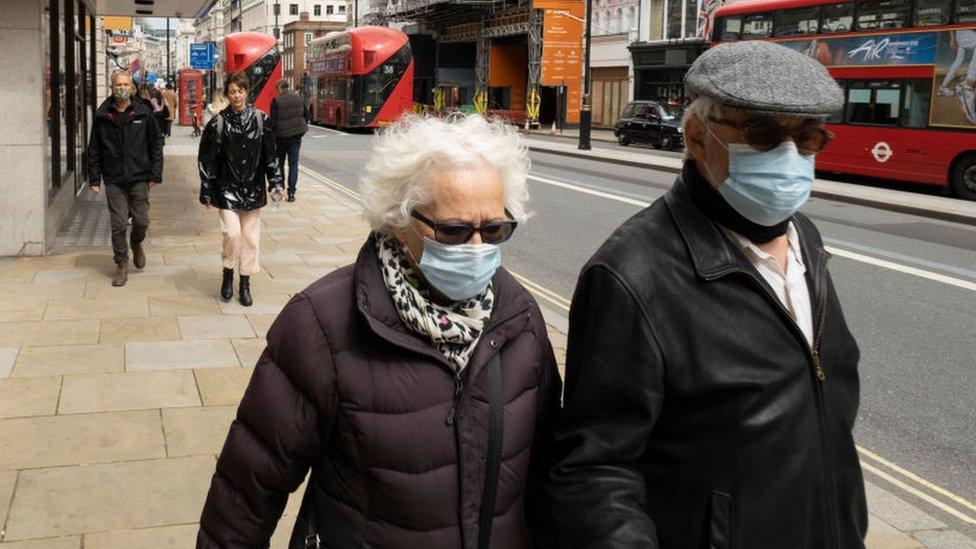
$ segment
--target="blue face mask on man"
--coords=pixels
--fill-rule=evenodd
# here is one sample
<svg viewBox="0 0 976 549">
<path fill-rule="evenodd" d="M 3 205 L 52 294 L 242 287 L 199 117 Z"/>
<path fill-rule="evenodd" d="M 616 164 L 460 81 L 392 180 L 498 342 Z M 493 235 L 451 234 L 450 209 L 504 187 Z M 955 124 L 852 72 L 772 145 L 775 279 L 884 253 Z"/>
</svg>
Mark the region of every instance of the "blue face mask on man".
<svg viewBox="0 0 976 549">
<path fill-rule="evenodd" d="M 718 190 L 727 203 L 741 215 L 756 224 L 769 227 L 779 224 L 798 211 L 810 197 L 814 175 L 814 155 L 801 155 L 794 141 L 785 141 L 778 146 L 767 151 L 759 151 L 746 144 L 732 143 L 726 145 L 729 157 L 728 176 Z"/>
<path fill-rule="evenodd" d="M 447 245 L 423 236 L 423 251 L 418 266 L 425 279 L 436 289 L 445 296 L 455 301 L 471 298 L 484 292 L 500 264 L 500 250 L 498 245 L 485 243 L 479 244 L 465 244 Z"/>
</svg>

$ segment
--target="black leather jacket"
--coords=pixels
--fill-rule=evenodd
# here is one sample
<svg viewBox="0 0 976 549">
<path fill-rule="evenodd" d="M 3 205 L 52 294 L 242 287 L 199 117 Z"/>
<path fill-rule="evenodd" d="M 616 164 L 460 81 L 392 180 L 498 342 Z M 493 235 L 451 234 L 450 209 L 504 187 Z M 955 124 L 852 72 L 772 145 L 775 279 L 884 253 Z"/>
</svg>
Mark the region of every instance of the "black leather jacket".
<svg viewBox="0 0 976 549">
<path fill-rule="evenodd" d="M 90 186 L 99 186 L 102 180 L 109 184 L 123 185 L 139 182 L 162 182 L 164 157 L 163 152 L 163 141 L 160 130 L 152 111 L 139 101 L 133 100 L 124 112 L 119 112 L 115 107 L 115 97 L 110 97 L 99 106 L 94 117 L 87 153 Z"/>
<path fill-rule="evenodd" d="M 217 115 L 208 122 L 201 138 L 198 154 L 198 168 L 201 181 L 200 204 L 212 203 L 216 208 L 236 210 L 250 210 L 262 208 L 267 202 L 266 181 L 268 192 L 274 187 L 282 185 L 282 177 L 278 168 L 273 123 L 270 117 L 264 116 L 263 128 L 259 128 L 255 108 L 248 104 L 239 115 L 228 106 L 218 115 L 224 117 L 222 136 L 217 135 Z"/>
<path fill-rule="evenodd" d="M 562 547 L 637 548 L 847 549 L 863 547 L 867 518 L 863 481 L 852 433 L 859 402 L 858 346 L 848 329 L 826 265 L 828 257 L 816 227 L 801 214 L 792 218 L 800 237 L 814 317 L 815 343 L 812 350 L 795 322 L 760 275 L 713 222 L 703 215 L 680 178 L 666 195 L 622 225 L 585 266 L 572 303 L 566 373 L 565 412 L 556 434 L 558 463 L 553 470 L 550 487 Z"/>
</svg>

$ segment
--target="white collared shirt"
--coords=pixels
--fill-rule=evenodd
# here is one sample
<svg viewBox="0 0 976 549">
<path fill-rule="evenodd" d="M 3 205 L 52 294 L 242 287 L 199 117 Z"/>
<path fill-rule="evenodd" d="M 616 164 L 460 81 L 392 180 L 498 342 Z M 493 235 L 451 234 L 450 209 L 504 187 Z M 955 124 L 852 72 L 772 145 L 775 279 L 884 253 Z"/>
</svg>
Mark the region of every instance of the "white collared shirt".
<svg viewBox="0 0 976 549">
<path fill-rule="evenodd" d="M 779 262 L 771 255 L 764 251 L 745 237 L 723 227 L 726 233 L 732 241 L 742 252 L 772 289 L 779 300 L 791 314 L 810 345 L 813 346 L 813 324 L 811 302 L 805 275 L 806 271 L 802 256 L 798 234 L 793 223 L 789 222 L 787 230 L 788 247 L 787 256 L 787 266 L 785 274 Z"/>
</svg>

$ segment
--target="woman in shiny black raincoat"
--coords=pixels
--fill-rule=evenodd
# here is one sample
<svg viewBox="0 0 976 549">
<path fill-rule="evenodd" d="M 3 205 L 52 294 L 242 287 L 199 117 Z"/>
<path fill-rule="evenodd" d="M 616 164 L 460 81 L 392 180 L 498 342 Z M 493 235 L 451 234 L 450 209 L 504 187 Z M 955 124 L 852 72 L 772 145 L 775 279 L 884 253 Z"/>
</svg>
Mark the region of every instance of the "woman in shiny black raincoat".
<svg viewBox="0 0 976 549">
<path fill-rule="evenodd" d="M 225 79 L 224 94 L 230 101 L 230 105 L 209 121 L 201 139 L 198 155 L 198 167 L 201 181 L 200 202 L 209 209 L 215 207 L 219 209 L 223 246 L 222 256 L 223 276 L 220 292 L 223 301 L 229 301 L 233 295 L 233 269 L 240 269 L 239 302 L 248 307 L 253 303 L 250 292 L 249 277 L 259 271 L 260 209 L 267 204 L 267 193 L 274 193 L 280 198 L 282 190 L 282 178 L 277 162 L 273 124 L 267 115 L 246 102 L 249 83 L 246 74 L 238 72 L 230 74 Z"/>
</svg>

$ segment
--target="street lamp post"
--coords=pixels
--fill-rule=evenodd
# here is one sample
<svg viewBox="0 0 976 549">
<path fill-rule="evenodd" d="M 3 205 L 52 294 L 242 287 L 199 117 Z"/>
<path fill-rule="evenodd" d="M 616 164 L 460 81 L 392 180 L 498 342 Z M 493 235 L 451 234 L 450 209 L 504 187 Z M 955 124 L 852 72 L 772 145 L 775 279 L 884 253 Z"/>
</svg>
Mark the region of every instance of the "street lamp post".
<svg viewBox="0 0 976 549">
<path fill-rule="evenodd" d="M 591 79 L 590 58 L 592 23 L 592 0 L 586 0 L 586 7 L 585 37 L 584 54 L 584 84 L 580 116 L 579 139 L 578 150 L 591 150 Z"/>
</svg>

